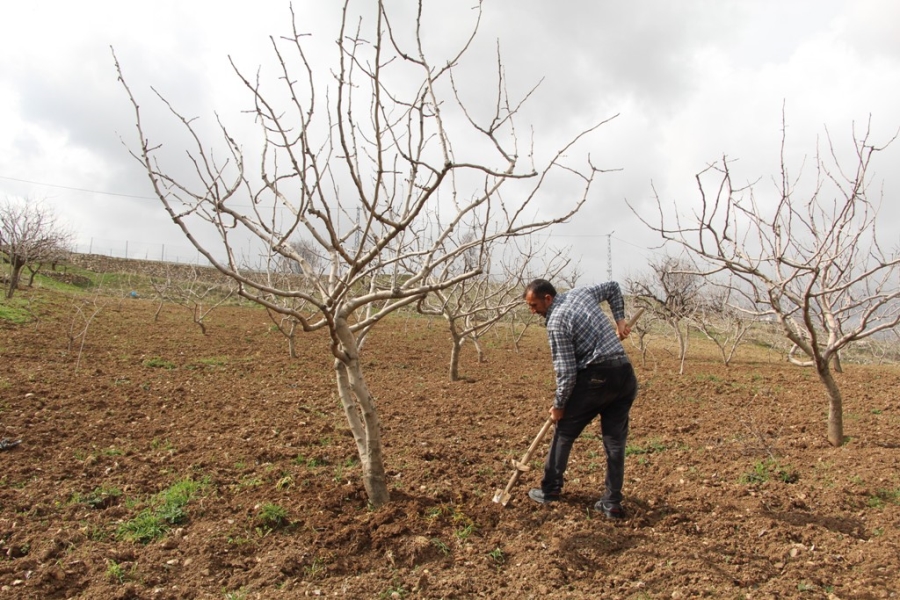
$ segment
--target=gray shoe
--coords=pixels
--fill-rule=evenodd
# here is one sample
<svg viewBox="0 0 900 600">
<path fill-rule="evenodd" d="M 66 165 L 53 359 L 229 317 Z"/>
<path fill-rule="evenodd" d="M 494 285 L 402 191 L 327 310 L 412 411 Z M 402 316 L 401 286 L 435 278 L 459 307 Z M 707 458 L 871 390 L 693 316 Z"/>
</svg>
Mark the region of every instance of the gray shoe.
<svg viewBox="0 0 900 600">
<path fill-rule="evenodd" d="M 621 505 L 601 500 L 595 503 L 594 508 L 596 510 L 603 513 L 608 519 L 625 519 L 625 514 L 621 506 Z"/>
<path fill-rule="evenodd" d="M 545 494 L 540 488 L 531 489 L 528 493 L 528 497 L 532 500 L 540 504 L 547 504 L 559 500 L 559 494 Z"/>
</svg>

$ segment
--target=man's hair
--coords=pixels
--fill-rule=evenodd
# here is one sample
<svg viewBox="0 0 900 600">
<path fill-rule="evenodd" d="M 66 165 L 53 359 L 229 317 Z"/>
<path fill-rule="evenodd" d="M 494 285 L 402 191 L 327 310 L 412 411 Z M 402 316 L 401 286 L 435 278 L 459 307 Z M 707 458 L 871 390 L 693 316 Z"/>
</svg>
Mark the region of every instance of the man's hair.
<svg viewBox="0 0 900 600">
<path fill-rule="evenodd" d="M 548 281 L 543 279 L 536 279 L 527 285 L 523 294 L 523 298 L 530 292 L 535 296 L 543 297 L 545 295 L 549 295 L 554 298 L 557 294 L 555 287 Z"/>
</svg>

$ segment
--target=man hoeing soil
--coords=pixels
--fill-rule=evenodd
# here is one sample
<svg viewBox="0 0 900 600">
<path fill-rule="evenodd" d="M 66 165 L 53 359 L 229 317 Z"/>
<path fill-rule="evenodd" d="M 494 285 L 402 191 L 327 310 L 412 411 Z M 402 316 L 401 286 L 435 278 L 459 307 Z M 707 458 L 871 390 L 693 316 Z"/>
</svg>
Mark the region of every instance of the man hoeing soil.
<svg viewBox="0 0 900 600">
<path fill-rule="evenodd" d="M 629 426 L 629 415 L 638 387 L 633 368 L 621 343 L 632 329 L 625 319 L 624 300 L 618 283 L 612 281 L 597 285 L 578 288 L 559 294 L 549 281 L 537 278 L 527 286 L 523 297 L 532 312 L 545 317 L 551 353 L 556 379 L 556 392 L 550 415 L 556 426 L 545 465 L 541 487 L 529 491 L 528 496 L 533 500 L 543 504 L 558 500 L 563 487 L 564 475 L 573 443 L 592 420 L 599 415 L 602 438 L 607 460 L 606 491 L 594 507 L 610 518 L 621 518 L 625 516 L 621 506 L 626 443 Z M 615 328 L 600 308 L 603 301 L 607 301 L 616 323 Z"/>
</svg>

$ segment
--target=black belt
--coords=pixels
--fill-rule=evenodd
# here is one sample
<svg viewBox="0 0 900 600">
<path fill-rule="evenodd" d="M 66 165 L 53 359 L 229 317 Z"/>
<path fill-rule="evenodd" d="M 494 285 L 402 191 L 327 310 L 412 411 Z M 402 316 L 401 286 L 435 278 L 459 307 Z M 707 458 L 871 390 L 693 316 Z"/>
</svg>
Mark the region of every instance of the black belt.
<svg viewBox="0 0 900 600">
<path fill-rule="evenodd" d="M 627 356 L 620 356 L 622 357 L 617 357 L 600 360 L 589 364 L 588 368 L 596 367 L 603 368 L 609 368 L 623 366 L 631 363 L 630 362 Z"/>
</svg>

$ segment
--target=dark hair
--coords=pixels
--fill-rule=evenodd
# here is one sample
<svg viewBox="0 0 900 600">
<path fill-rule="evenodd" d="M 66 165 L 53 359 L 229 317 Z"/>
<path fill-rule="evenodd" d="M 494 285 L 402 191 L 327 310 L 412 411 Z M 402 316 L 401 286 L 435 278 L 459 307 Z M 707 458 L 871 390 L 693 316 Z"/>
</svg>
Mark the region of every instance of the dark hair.
<svg viewBox="0 0 900 600">
<path fill-rule="evenodd" d="M 542 279 L 536 279 L 527 285 L 523 294 L 523 298 L 530 292 L 536 296 L 551 295 L 549 296 L 554 297 L 558 294 L 555 288 L 549 281 Z"/>
</svg>

